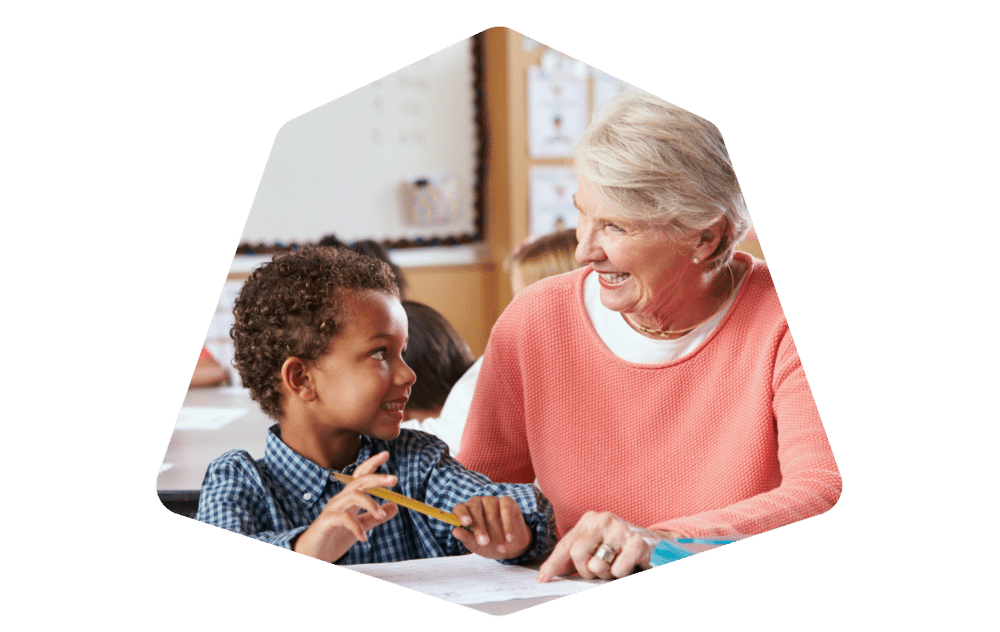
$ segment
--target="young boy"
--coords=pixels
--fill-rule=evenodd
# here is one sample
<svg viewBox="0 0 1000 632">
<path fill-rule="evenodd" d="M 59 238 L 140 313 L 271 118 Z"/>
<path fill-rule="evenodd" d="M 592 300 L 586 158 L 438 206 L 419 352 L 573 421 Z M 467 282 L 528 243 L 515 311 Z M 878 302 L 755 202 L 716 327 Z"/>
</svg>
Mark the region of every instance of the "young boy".
<svg viewBox="0 0 1000 632">
<path fill-rule="evenodd" d="M 528 561 L 550 553 L 556 540 L 552 505 L 531 485 L 498 484 L 464 468 L 448 454 L 447 445 L 429 434 L 399 428 L 415 375 L 401 358 L 407 342 L 407 321 L 390 268 L 385 263 L 342 248 L 307 246 L 281 255 L 254 270 L 242 288 L 234 307 L 234 362 L 253 399 L 278 423 L 269 429 L 263 459 L 254 461 L 246 451 L 231 450 L 210 464 L 202 488 L 196 519 L 331 562 L 345 564 L 386 562 L 471 553 L 513 564 Z M 363 490 L 381 486 L 454 513 L 467 528 L 456 527 L 391 503 L 380 504 Z M 333 478 L 337 470 L 356 477 L 346 486 Z"/>
</svg>

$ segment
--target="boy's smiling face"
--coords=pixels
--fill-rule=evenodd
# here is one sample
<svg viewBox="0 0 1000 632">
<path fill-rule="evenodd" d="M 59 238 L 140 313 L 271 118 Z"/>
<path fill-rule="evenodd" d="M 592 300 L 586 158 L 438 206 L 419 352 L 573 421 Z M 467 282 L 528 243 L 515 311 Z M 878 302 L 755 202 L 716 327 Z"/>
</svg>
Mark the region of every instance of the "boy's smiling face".
<svg viewBox="0 0 1000 632">
<path fill-rule="evenodd" d="M 406 313 L 398 299 L 385 292 L 374 290 L 357 290 L 344 297 L 345 327 L 332 342 L 327 352 L 313 363 L 309 371 L 317 395 L 316 420 L 319 432 L 332 431 L 336 434 L 361 434 L 386 440 L 398 438 L 404 408 L 416 378 L 415 373 L 403 362 L 402 355 L 408 334 Z"/>
</svg>

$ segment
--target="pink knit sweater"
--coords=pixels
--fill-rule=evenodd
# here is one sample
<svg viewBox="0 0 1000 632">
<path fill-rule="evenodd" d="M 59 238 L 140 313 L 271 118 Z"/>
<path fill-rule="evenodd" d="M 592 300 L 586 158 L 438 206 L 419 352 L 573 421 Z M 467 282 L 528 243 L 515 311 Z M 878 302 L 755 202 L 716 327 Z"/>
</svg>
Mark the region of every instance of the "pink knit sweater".
<svg viewBox="0 0 1000 632">
<path fill-rule="evenodd" d="M 842 482 L 765 263 L 737 254 L 752 265 L 731 308 L 714 332 L 688 356 L 665 364 L 639 365 L 619 359 L 601 342 L 584 310 L 582 287 L 590 267 L 539 282 L 520 293 L 500 317 L 491 334 L 458 457 L 464 465 L 497 481 L 527 483 L 535 480 L 554 505 L 559 533 L 564 534 L 588 511 L 609 511 L 635 524 L 700 537 L 730 537 L 756 534 L 827 511 L 839 498 Z"/>
</svg>

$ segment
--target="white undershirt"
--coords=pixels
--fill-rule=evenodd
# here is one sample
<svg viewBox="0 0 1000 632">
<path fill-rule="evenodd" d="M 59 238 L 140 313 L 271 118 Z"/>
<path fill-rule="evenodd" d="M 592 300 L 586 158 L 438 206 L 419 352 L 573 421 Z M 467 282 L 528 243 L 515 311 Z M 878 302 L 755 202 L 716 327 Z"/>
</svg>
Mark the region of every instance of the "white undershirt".
<svg viewBox="0 0 1000 632">
<path fill-rule="evenodd" d="M 453 386 L 446 399 L 439 417 L 420 420 L 409 420 L 401 423 L 401 427 L 419 430 L 433 434 L 448 443 L 450 454 L 454 457 L 458 452 L 462 436 L 470 407 L 482 362 L 481 356 L 467 370 Z"/>
<path fill-rule="evenodd" d="M 725 316 L 737 295 L 743 279 L 738 284 L 723 309 L 712 318 L 686 334 L 672 340 L 650 338 L 636 331 L 626 322 L 621 313 L 607 308 L 600 301 L 600 287 L 597 274 L 591 271 L 584 280 L 584 302 L 586 310 L 600 338 L 611 351 L 623 360 L 640 364 L 659 364 L 675 360 L 684 356 L 691 352 L 708 337 Z"/>
</svg>

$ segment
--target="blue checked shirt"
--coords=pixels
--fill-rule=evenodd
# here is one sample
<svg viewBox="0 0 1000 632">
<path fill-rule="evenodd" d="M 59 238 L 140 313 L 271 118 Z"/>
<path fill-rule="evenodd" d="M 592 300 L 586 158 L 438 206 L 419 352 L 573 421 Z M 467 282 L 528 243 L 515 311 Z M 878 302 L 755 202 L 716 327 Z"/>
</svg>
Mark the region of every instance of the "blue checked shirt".
<svg viewBox="0 0 1000 632">
<path fill-rule="evenodd" d="M 278 425 L 269 428 L 264 458 L 256 461 L 245 450 L 228 451 L 209 465 L 202 487 L 197 515 L 198 520 L 286 548 L 291 549 L 296 537 L 316 519 L 331 498 L 345 487 L 331 476 L 332 472 L 313 463 L 292 450 L 281 440 Z M 502 561 L 511 564 L 527 562 L 550 553 L 557 539 L 552 505 L 533 485 L 493 483 L 484 475 L 468 470 L 448 454 L 447 444 L 432 435 L 404 428 L 397 439 L 389 441 L 363 436 L 357 461 L 343 470 L 351 475 L 356 466 L 374 454 L 386 450 L 390 453 L 389 461 L 378 468 L 378 473 L 397 475 L 399 483 L 392 490 L 447 511 L 474 496 L 510 496 L 519 504 L 529 529 L 534 535 L 533 544 L 523 556 Z M 452 525 L 400 506 L 397 516 L 371 530 L 367 542 L 356 542 L 336 563 L 341 564 L 378 563 L 467 554 L 468 550 L 451 533 Z"/>
</svg>

